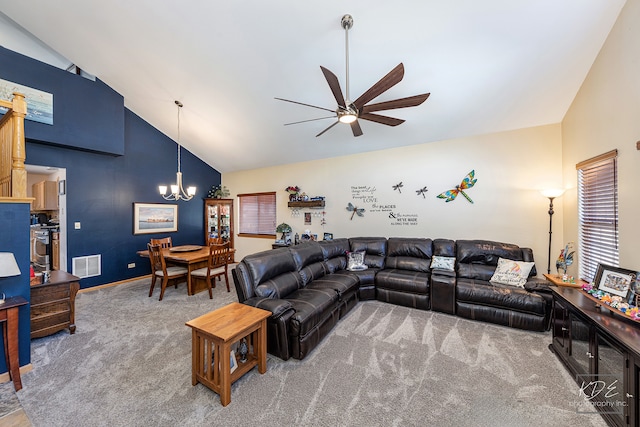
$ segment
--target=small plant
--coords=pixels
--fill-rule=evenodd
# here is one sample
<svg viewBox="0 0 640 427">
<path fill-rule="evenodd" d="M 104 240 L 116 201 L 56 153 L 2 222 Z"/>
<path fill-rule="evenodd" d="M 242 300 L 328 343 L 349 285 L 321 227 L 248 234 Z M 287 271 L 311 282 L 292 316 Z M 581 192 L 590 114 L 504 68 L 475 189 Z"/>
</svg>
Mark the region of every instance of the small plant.
<svg viewBox="0 0 640 427">
<path fill-rule="evenodd" d="M 228 197 L 230 194 L 230 192 L 227 187 L 220 184 L 216 186 L 212 186 L 211 190 L 208 193 L 208 198 L 212 198 L 219 199 Z"/>
</svg>

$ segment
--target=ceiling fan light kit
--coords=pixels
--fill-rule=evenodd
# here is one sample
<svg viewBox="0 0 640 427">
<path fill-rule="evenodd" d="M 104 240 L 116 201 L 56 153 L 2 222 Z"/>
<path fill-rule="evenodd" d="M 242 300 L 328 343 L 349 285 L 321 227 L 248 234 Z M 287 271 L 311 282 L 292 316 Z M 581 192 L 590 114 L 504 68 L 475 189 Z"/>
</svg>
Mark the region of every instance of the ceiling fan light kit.
<svg viewBox="0 0 640 427">
<path fill-rule="evenodd" d="M 341 25 L 345 32 L 345 56 L 346 64 L 345 95 L 344 97 L 338 79 L 334 73 L 324 67 L 320 67 L 337 103 L 336 110 L 276 97 L 275 99 L 335 113 L 335 116 L 330 116 L 284 124 L 290 125 L 331 118 L 338 118 L 335 122 L 315 136 L 320 136 L 339 123 L 349 124 L 355 137 L 363 135 L 358 119 L 366 120 L 390 126 L 399 126 L 404 120 L 373 113 L 378 111 L 412 107 L 420 105 L 429 97 L 429 93 L 367 105 L 371 101 L 394 86 L 401 81 L 404 75 L 404 67 L 402 63 L 397 66 L 354 101 L 350 101 L 349 82 L 349 53 L 348 32 L 353 26 L 353 17 L 347 14 L 342 17 Z"/>
</svg>

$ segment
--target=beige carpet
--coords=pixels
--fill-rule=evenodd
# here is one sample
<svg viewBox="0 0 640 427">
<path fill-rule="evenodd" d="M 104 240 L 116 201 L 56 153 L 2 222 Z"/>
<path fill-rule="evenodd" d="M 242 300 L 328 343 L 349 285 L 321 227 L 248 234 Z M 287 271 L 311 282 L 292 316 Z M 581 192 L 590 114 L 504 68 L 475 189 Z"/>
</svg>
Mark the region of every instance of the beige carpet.
<svg viewBox="0 0 640 427">
<path fill-rule="evenodd" d="M 283 361 L 269 355 L 267 374 L 261 375 L 254 369 L 233 385 L 231 405 L 222 408 L 218 396 L 202 385 L 191 386 L 191 332 L 184 322 L 237 299 L 234 292 L 229 293 L 219 284 L 211 301 L 205 292 L 188 298 L 183 286 L 168 289 L 162 302 L 147 297 L 148 279 L 80 295 L 77 301 L 77 331 L 74 336 L 65 332 L 32 341 L 32 371 L 23 376 L 24 389 L 17 393 L 23 407 L 35 427 L 66 426 L 196 426 L 208 425 L 243 426 L 537 426 L 605 426 L 598 414 L 577 415 L 572 404 L 577 398 L 578 387 L 547 347 L 551 335 L 547 333 L 532 333 L 461 319 L 435 312 L 415 310 L 374 301 L 361 302 L 304 361 Z"/>
</svg>

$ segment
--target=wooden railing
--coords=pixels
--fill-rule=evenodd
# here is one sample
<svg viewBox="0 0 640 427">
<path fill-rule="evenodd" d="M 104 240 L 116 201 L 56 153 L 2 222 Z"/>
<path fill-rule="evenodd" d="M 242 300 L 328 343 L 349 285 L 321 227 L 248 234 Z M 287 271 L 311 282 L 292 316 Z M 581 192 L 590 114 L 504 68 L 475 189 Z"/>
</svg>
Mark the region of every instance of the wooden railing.
<svg viewBox="0 0 640 427">
<path fill-rule="evenodd" d="M 27 198 L 27 175 L 24 163 L 26 156 L 25 148 L 24 121 L 27 110 L 27 106 L 24 95 L 16 92 L 12 101 L 0 100 L 0 106 L 9 109 L 0 119 L 0 197 L 21 198 Z"/>
</svg>

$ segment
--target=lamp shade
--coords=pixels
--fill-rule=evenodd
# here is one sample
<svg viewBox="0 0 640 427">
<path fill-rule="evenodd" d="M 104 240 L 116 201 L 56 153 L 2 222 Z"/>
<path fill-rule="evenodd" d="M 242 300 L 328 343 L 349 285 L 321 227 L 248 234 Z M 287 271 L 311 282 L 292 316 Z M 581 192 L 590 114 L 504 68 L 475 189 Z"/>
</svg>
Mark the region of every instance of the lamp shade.
<svg viewBox="0 0 640 427">
<path fill-rule="evenodd" d="M 7 252 L 0 252 L 0 277 L 9 277 L 18 275 L 22 274 L 18 266 L 13 253 Z"/>
<path fill-rule="evenodd" d="M 540 191 L 542 192 L 540 193 L 545 197 L 550 198 L 554 198 L 559 197 L 566 191 L 563 189 L 548 189 Z"/>
</svg>

